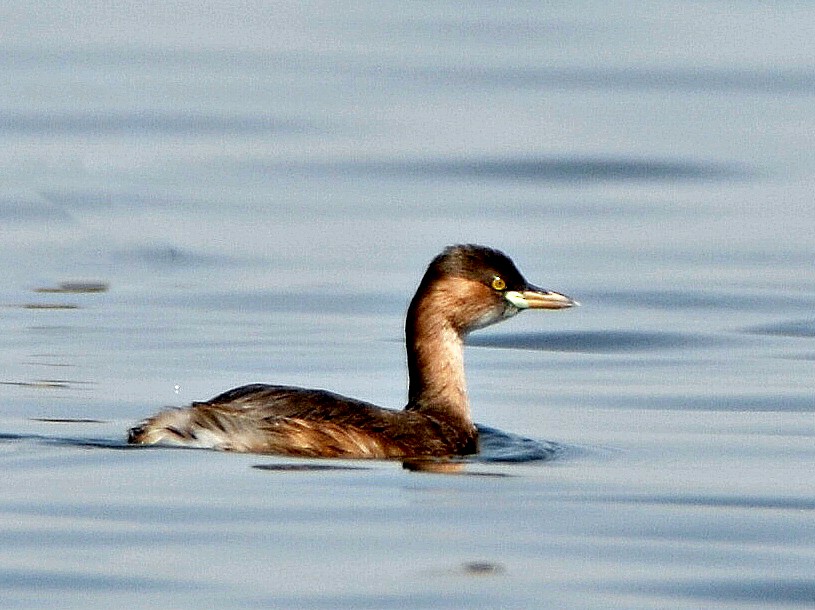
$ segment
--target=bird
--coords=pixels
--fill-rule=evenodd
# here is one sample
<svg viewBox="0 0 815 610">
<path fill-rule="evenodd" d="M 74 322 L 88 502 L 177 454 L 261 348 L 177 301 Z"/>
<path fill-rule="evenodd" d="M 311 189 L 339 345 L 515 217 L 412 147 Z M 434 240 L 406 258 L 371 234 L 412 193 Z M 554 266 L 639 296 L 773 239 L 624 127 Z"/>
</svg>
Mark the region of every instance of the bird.
<svg viewBox="0 0 815 610">
<path fill-rule="evenodd" d="M 512 260 L 498 249 L 472 244 L 460 244 L 447 247 L 431 261 L 406 312 L 405 334 L 409 383 L 407 405 L 399 411 L 320 389 L 308 389 L 284 385 L 252 384 L 234 388 L 203 402 L 194 402 L 185 407 L 165 409 L 128 430 L 128 443 L 139 445 L 170 445 L 298 457 L 384 459 L 442 458 L 477 454 L 479 433 L 471 417 L 465 379 L 463 348 L 468 333 L 505 320 L 527 309 L 562 310 L 579 304 L 562 293 L 539 288 L 527 282 Z"/>
</svg>

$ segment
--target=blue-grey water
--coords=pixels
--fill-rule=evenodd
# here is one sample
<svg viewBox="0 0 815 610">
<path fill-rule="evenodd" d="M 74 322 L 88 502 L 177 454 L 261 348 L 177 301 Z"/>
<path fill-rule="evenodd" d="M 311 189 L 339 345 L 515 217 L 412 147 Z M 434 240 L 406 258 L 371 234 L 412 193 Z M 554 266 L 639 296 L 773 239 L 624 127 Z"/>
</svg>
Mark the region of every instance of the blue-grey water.
<svg viewBox="0 0 815 610">
<path fill-rule="evenodd" d="M 815 606 L 815 8 L 807 2 L 366 2 L 350 5 L 328 2 L 8 2 L 0 7 L 0 594 L 3 608 L 173 607 L 178 608 L 794 608 Z M 584 306 L 559 313 L 530 312 L 473 336 L 466 354 L 473 415 L 486 431 L 485 454 L 453 471 L 433 472 L 388 462 L 319 461 L 124 446 L 127 426 L 164 406 L 204 399 L 245 382 L 269 382 L 321 387 L 397 408 L 407 389 L 402 338 L 403 313 L 426 263 L 446 244 L 482 242 L 508 252 L 531 281 L 573 295 Z"/>
</svg>

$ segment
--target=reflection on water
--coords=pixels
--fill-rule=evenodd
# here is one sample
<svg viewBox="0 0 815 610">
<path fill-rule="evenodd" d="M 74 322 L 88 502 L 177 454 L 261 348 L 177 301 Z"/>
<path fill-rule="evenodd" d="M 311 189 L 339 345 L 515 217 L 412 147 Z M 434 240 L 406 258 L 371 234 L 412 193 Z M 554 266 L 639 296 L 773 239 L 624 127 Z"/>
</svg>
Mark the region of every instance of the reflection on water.
<svg viewBox="0 0 815 610">
<path fill-rule="evenodd" d="M 270 464 L 256 464 L 251 467 L 259 470 L 275 472 L 316 472 L 331 471 L 354 470 L 371 470 L 363 466 L 353 466 L 345 464 L 333 464 L 322 461 L 318 463 L 304 463 L 300 462 L 296 463 Z"/>
</svg>

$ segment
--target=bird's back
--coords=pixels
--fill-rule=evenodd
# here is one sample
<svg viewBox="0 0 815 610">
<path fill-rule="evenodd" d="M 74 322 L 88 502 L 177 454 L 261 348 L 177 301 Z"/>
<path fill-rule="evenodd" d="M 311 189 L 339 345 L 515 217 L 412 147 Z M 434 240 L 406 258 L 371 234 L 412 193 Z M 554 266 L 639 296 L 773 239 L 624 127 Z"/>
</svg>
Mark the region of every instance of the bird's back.
<svg viewBox="0 0 815 610">
<path fill-rule="evenodd" d="M 162 411 L 130 430 L 129 442 L 139 444 L 165 444 L 245 452 L 268 453 L 308 457 L 390 458 L 451 455 L 474 452 L 477 448 L 476 431 L 462 435 L 452 424 L 412 411 L 395 411 L 325 391 L 273 385 L 254 384 L 233 389 L 205 402 L 193 403 L 190 407 Z"/>
</svg>

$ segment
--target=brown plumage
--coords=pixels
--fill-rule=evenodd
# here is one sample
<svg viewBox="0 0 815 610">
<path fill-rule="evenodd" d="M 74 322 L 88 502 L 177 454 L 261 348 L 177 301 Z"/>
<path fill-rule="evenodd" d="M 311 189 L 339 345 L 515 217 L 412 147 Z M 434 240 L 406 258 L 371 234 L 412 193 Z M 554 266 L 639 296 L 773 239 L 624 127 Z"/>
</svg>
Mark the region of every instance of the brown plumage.
<svg viewBox="0 0 815 610">
<path fill-rule="evenodd" d="M 478 434 L 470 416 L 463 365 L 463 340 L 469 332 L 515 315 L 520 309 L 562 309 L 576 305 L 569 297 L 529 285 L 506 254 L 475 244 L 448 247 L 431 262 L 410 305 L 405 328 L 410 383 L 407 407 L 400 412 L 322 390 L 260 384 L 247 385 L 225 392 L 208 401 L 158 413 L 130 430 L 128 442 L 138 444 L 170 444 L 235 451 L 318 457 L 375 458 L 405 458 L 464 455 L 478 452 Z"/>
</svg>

